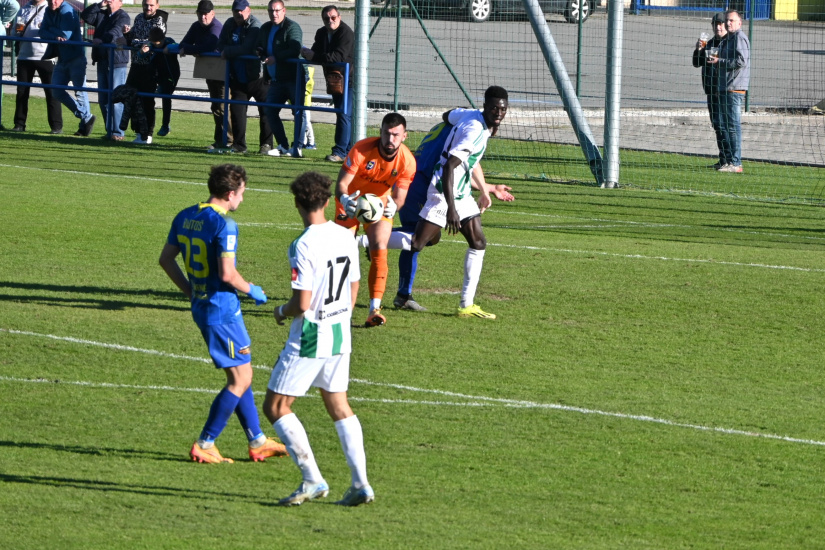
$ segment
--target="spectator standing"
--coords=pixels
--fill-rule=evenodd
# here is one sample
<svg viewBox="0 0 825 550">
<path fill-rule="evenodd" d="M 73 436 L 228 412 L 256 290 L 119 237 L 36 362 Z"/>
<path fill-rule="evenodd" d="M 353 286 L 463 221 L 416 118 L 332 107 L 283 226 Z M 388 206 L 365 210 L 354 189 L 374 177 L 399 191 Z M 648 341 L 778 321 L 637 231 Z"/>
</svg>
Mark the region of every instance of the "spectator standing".
<svg viewBox="0 0 825 550">
<path fill-rule="evenodd" d="M 204 53 L 217 53 L 219 37 L 224 25 L 215 18 L 214 5 L 210 0 L 201 0 L 198 4 L 196 11 L 198 21 L 192 24 L 184 37 L 180 42 L 178 50 L 181 58 L 187 55 L 197 56 Z M 215 128 L 213 136 L 213 142 L 207 151 L 214 151 L 220 149 L 223 145 L 223 132 L 224 104 L 219 102 L 212 102 L 211 107 Z M 205 79 L 210 98 L 219 99 L 224 99 L 224 80 Z M 227 132 L 228 145 L 232 144 L 231 126 Z M 169 52 L 174 51 L 171 46 Z"/>
<path fill-rule="evenodd" d="M 150 63 L 154 69 L 154 73 L 156 81 L 156 90 L 158 94 L 173 95 L 181 74 L 177 55 L 169 52 L 168 48 L 177 46 L 174 39 L 167 37 L 159 27 L 153 27 L 149 34 L 149 40 L 152 47 Z M 172 106 L 172 100 L 168 98 L 162 98 L 162 124 L 157 136 L 166 136 L 170 131 L 170 125 Z"/>
<path fill-rule="evenodd" d="M 54 60 L 44 60 L 43 56 L 48 44 L 37 42 L 22 42 L 14 45 L 19 45 L 17 61 L 17 79 L 22 82 L 31 83 L 36 72 L 43 84 L 51 84 L 54 67 Z M 17 35 L 29 38 L 38 38 L 40 34 L 40 29 L 47 7 L 47 0 L 30 0 L 20 11 L 18 15 L 18 30 L 22 24 L 23 31 Z M 25 131 L 28 111 L 28 102 L 31 88 L 27 86 L 18 86 L 17 91 L 13 131 L 21 132 Z M 52 134 L 62 134 L 62 108 L 60 102 L 54 95 L 52 89 L 44 89 L 47 106 L 47 118 Z"/>
<path fill-rule="evenodd" d="M 112 51 L 108 48 L 100 47 L 101 44 L 114 44 L 123 45 L 126 41 L 123 34 L 124 28 L 130 24 L 132 18 L 122 9 L 122 0 L 102 0 L 101 2 L 88 5 L 81 14 L 81 18 L 95 29 L 92 44 L 96 46 L 92 48 L 92 62 L 97 68 L 98 90 L 112 90 L 126 83 L 129 52 L 121 49 Z M 120 121 L 123 110 L 123 103 L 114 104 L 111 114 L 108 109 L 110 96 L 109 92 L 98 91 L 98 101 L 106 126 L 106 140 L 123 141 L 123 132 L 120 128 Z M 110 80 L 110 58 L 112 62 L 111 81 Z"/>
<path fill-rule="evenodd" d="M 692 59 L 693 67 L 701 67 L 702 82 L 704 91 L 707 96 L 707 104 L 710 118 L 716 137 L 717 146 L 719 151 L 719 161 L 712 167 L 718 170 L 726 164 L 726 156 L 723 152 L 724 146 L 722 135 L 722 122 L 720 96 L 719 69 L 719 64 L 707 63 L 707 50 L 712 47 L 719 48 L 727 32 L 725 26 L 725 13 L 716 13 L 712 19 L 713 37 L 704 44 L 700 38 L 697 42 Z"/>
<path fill-rule="evenodd" d="M 152 55 L 145 55 L 150 51 L 149 32 L 151 28 L 156 27 L 161 28 L 165 35 L 168 13 L 159 9 L 159 0 L 142 0 L 142 12 L 135 17 L 133 27 L 128 26 L 124 29 L 128 45 L 132 47 L 132 63 L 127 80 L 127 84 L 135 88 L 140 92 L 154 94 L 156 90 L 156 84 L 152 76 L 154 70 L 150 64 Z M 138 132 L 134 142 L 141 144 L 151 144 L 155 125 L 155 97 L 139 97 L 147 119 L 147 136 Z M 135 120 L 132 119 L 132 128 L 136 129 Z"/>
<path fill-rule="evenodd" d="M 15 0 L 0 0 L 0 36 L 10 34 L 11 25 L 20 9 L 19 3 Z"/>
<path fill-rule="evenodd" d="M 86 68 L 87 64 L 84 47 L 74 44 L 48 44 L 44 59 L 58 58 L 52 76 L 52 85 L 65 86 L 71 82 L 72 86 L 81 88 L 86 86 Z M 48 0 L 48 6 L 40 30 L 40 37 L 49 40 L 55 40 L 59 42 L 82 42 L 79 14 L 63 0 Z M 78 131 L 73 135 L 80 136 L 89 136 L 93 129 L 96 118 L 90 111 L 87 93 L 81 90 L 76 91 L 74 100 L 65 89 L 57 89 L 53 92 L 55 97 L 69 109 L 80 121 Z"/>
<path fill-rule="evenodd" d="M 741 29 L 742 21 L 738 11 L 728 9 L 725 13 L 727 35 L 720 45 L 718 60 L 708 58 L 707 63 L 718 63 L 719 69 L 720 100 L 722 116 L 721 130 L 725 157 L 723 166 L 719 167 L 720 172 L 742 173 L 741 156 L 741 110 L 749 85 L 750 64 L 749 55 L 749 40 Z"/>
<path fill-rule="evenodd" d="M 230 82 L 231 100 L 248 101 L 252 98 L 259 103 L 266 100 L 268 87 L 261 73 L 261 62 L 257 59 L 238 59 L 244 56 L 256 56 L 255 50 L 262 24 L 252 13 L 248 0 L 235 0 L 232 6 L 232 17 L 225 22 L 219 38 L 218 47 L 222 58 L 230 61 Z M 232 151 L 243 153 L 247 152 L 246 133 L 248 105 L 233 103 L 230 107 L 230 115 L 233 134 Z M 258 107 L 259 117 L 259 152 L 264 155 L 271 150 L 273 142 L 272 135 L 263 107 Z"/>
<path fill-rule="evenodd" d="M 287 101 L 296 106 L 303 106 L 304 102 L 306 79 L 305 72 L 295 63 L 290 61 L 298 58 L 301 52 L 303 35 L 301 28 L 296 22 L 286 17 L 286 8 L 282 0 L 270 0 L 268 7 L 270 21 L 263 25 L 258 40 L 257 49 L 264 63 L 266 80 L 270 82 L 265 103 L 285 104 Z M 304 137 L 304 118 L 302 109 L 293 109 L 294 123 L 293 141 L 291 149 L 280 115 L 281 108 L 268 106 L 264 109 L 270 127 L 277 142 L 277 148 L 267 152 L 271 156 L 282 156 L 301 157 Z M 301 86 L 297 86 L 299 71 Z"/>
<path fill-rule="evenodd" d="M 323 65 L 325 77 L 329 75 L 331 71 L 336 70 L 340 72 L 343 68 L 330 65 L 336 63 L 350 63 L 348 78 L 347 112 L 336 113 L 335 144 L 330 155 L 326 156 L 327 161 L 339 163 L 343 162 L 352 145 L 352 108 L 354 101 L 354 90 L 352 84 L 354 40 L 354 34 L 352 29 L 342 21 L 338 10 L 335 6 L 331 5 L 322 8 L 322 16 L 323 26 L 316 32 L 312 48 L 302 48 L 302 55 L 310 62 Z M 336 109 L 341 109 L 344 102 L 344 94 L 332 93 L 333 105 Z"/>
</svg>

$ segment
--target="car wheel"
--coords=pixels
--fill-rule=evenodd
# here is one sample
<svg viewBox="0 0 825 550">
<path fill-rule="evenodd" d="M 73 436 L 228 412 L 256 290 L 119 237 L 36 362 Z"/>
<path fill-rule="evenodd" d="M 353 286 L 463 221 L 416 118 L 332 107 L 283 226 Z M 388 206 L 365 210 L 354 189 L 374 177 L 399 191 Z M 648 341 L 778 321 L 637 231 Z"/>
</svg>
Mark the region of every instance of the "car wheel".
<svg viewBox="0 0 825 550">
<path fill-rule="evenodd" d="M 468 0 L 468 13 L 470 21 L 475 22 L 484 22 L 488 20 L 492 11 L 492 0 Z M 574 0 L 577 1 L 581 0 Z"/>
<path fill-rule="evenodd" d="M 590 14 L 590 0 L 568 0 L 564 15 L 565 19 L 570 23 L 577 23 L 579 16 L 579 10 L 581 7 L 581 14 L 582 22 L 586 21 Z"/>
</svg>

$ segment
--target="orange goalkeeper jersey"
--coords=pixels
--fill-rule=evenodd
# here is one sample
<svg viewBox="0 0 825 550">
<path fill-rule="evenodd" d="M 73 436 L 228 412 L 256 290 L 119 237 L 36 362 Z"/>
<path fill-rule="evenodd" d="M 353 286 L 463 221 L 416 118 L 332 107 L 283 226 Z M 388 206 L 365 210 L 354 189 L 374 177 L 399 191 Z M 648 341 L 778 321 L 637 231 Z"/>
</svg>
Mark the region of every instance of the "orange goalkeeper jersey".
<svg viewBox="0 0 825 550">
<path fill-rule="evenodd" d="M 351 149 L 343 165 L 343 170 L 356 176 L 348 188 L 350 195 L 359 189 L 362 195 L 371 193 L 383 198 L 389 194 L 395 185 L 400 189 L 407 189 L 415 175 L 416 163 L 414 156 L 405 144 L 401 144 L 398 153 L 392 161 L 387 161 L 380 156 L 379 149 L 379 137 L 373 137 L 358 141 Z"/>
</svg>

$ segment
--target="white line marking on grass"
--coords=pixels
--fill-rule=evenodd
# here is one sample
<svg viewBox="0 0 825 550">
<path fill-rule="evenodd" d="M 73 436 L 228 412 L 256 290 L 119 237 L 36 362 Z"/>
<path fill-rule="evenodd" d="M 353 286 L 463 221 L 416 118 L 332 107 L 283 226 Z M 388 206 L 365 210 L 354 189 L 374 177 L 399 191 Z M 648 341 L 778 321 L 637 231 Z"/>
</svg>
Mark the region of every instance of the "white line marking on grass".
<svg viewBox="0 0 825 550">
<path fill-rule="evenodd" d="M 396 404 L 455 406 L 481 406 L 500 405 L 511 408 L 521 408 L 555 410 L 644 422 L 708 432 L 775 440 L 817 446 L 825 446 L 825 441 L 797 438 L 774 434 L 677 422 L 665 419 L 648 416 L 614 412 L 558 404 L 471 395 L 442 390 L 429 389 L 390 383 L 377 382 L 361 379 L 350 379 L 354 383 L 421 393 L 427 393 L 468 400 L 468 402 L 428 401 L 417 400 L 350 397 L 353 401 Z M 171 358 L 189 360 L 206 363 L 212 363 L 209 359 L 181 355 L 123 345 L 98 342 L 69 337 L 0 328 L 0 332 L 11 334 L 46 338 L 85 345 L 89 345 L 122 351 L 130 351 Z M 215 389 L 183 388 L 164 386 L 146 386 L 61 380 L 60 383 L 91 387 L 120 388 L 167 391 L 181 391 L 203 393 L 215 393 Z M 0 380 L 15 382 L 44 383 L 57 382 L 41 378 L 29 379 L 0 376 Z M 253 366 L 254 369 L 271 370 L 268 366 Z M 263 392 L 254 392 L 260 396 Z"/>
<path fill-rule="evenodd" d="M 638 254 L 626 254 L 581 250 L 519 245 L 514 245 L 499 243 L 492 243 L 488 242 L 487 246 L 515 249 L 529 250 L 576 254 L 587 255 L 595 255 L 628 259 L 654 260 L 719 265 L 743 267 L 751 267 L 768 269 L 785 270 L 819 273 L 825 273 L 825 269 L 804 267 L 737 262 L 705 259 L 678 258 L 674 258 L 663 256 L 649 256 Z M 458 240 L 442 239 L 443 242 L 458 244 L 466 244 L 466 241 Z"/>
<path fill-rule="evenodd" d="M 94 172 L 36 167 L 23 166 L 4 164 L 0 163 L 0 167 L 42 171 L 81 175 L 87 175 L 99 177 L 106 177 L 120 179 L 133 179 L 164 183 L 170 183 L 186 185 L 192 185 L 206 187 L 208 183 L 202 182 L 196 182 L 179 180 L 175 180 L 118 174 L 110 174 Z M 288 193 L 288 191 L 276 189 L 269 189 L 247 188 L 246 191 L 254 191 L 268 193 Z"/>
</svg>

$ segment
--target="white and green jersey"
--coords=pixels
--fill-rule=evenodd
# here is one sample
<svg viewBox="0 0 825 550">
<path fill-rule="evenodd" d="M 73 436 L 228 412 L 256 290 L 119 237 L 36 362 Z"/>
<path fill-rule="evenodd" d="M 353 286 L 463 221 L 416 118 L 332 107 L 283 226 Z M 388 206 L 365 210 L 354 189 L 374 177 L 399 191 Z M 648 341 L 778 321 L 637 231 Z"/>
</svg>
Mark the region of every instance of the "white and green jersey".
<svg viewBox="0 0 825 550">
<path fill-rule="evenodd" d="M 442 182 L 443 168 L 450 156 L 455 156 L 463 162 L 455 169 L 453 177 L 453 194 L 456 201 L 471 195 L 471 175 L 474 168 L 482 158 L 491 133 L 484 119 L 480 110 L 471 110 L 458 108 L 451 111 L 448 116 L 448 122 L 454 126 L 444 145 L 444 150 L 438 162 L 435 166 L 431 183 L 439 193 L 443 193 Z"/>
<path fill-rule="evenodd" d="M 310 309 L 293 319 L 285 351 L 304 357 L 323 358 L 351 352 L 351 324 L 352 306 L 351 283 L 360 280 L 360 271 L 357 244 L 349 230 L 328 221 L 323 224 L 311 225 L 289 246 L 288 257 L 292 272 L 292 289 L 312 291 Z"/>
</svg>

